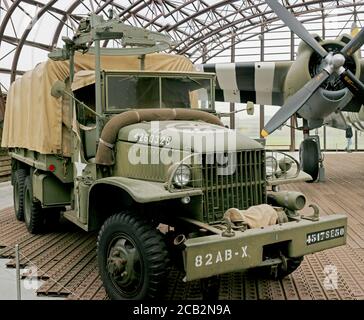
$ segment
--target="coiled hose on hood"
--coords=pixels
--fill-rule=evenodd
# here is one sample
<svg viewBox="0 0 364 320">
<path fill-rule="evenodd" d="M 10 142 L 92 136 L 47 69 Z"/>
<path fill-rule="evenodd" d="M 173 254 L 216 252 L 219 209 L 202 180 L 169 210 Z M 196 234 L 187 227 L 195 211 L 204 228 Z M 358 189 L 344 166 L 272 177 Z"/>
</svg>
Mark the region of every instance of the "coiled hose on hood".
<svg viewBox="0 0 364 320">
<path fill-rule="evenodd" d="M 204 111 L 189 109 L 137 109 L 139 110 L 127 111 L 113 117 L 108 121 L 102 131 L 95 159 L 95 163 L 101 165 L 109 166 L 114 164 L 114 146 L 118 136 L 120 129 L 126 126 L 142 122 L 177 120 L 182 120 L 191 121 L 189 120 L 203 121 L 212 124 L 223 126 L 221 120 L 216 116 Z"/>
</svg>

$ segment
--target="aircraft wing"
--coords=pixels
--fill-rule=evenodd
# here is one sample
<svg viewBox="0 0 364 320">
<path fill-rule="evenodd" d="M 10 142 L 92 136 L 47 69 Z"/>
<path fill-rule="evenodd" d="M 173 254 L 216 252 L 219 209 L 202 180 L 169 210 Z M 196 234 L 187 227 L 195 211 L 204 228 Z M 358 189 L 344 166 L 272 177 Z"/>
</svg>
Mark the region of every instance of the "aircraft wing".
<svg viewBox="0 0 364 320">
<path fill-rule="evenodd" d="M 216 73 L 217 79 L 217 84 L 215 94 L 216 101 L 241 103 L 245 103 L 251 101 L 256 104 L 267 105 L 273 105 L 282 106 L 284 103 L 284 83 L 288 72 L 293 62 L 286 61 L 284 62 L 251 62 L 211 64 L 206 64 L 199 66 L 203 71 Z"/>
</svg>

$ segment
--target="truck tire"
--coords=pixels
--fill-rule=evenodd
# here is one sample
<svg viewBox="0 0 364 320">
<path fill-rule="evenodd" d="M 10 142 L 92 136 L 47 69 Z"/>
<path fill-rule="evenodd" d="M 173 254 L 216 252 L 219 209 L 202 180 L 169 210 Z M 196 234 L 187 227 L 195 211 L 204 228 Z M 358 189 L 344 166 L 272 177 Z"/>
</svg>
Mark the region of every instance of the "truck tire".
<svg viewBox="0 0 364 320">
<path fill-rule="evenodd" d="M 35 234 L 39 233 L 43 231 L 44 223 L 44 213 L 40 201 L 34 199 L 33 195 L 32 182 L 31 177 L 27 176 L 25 180 L 24 189 L 24 217 L 25 223 L 27 228 L 30 233 Z"/>
<path fill-rule="evenodd" d="M 318 148 L 317 144 L 314 140 L 310 139 L 306 139 L 301 143 L 300 147 L 299 156 L 301 165 L 301 169 L 312 177 L 312 180 L 306 182 L 311 183 L 316 182 L 319 177 L 319 163 L 320 157 Z"/>
<path fill-rule="evenodd" d="M 19 169 L 14 172 L 13 188 L 13 195 L 14 209 L 16 218 L 20 221 L 24 221 L 24 188 L 25 180 L 27 176 L 27 171 L 24 169 Z"/>
<path fill-rule="evenodd" d="M 98 262 L 101 278 L 107 293 L 111 299 L 120 300 L 126 300 L 155 299 L 160 295 L 163 284 L 166 279 L 168 266 L 169 262 L 167 250 L 161 234 L 158 230 L 150 226 L 149 222 L 137 216 L 137 214 L 126 211 L 112 216 L 106 220 L 101 229 L 98 236 L 97 249 Z"/>
</svg>

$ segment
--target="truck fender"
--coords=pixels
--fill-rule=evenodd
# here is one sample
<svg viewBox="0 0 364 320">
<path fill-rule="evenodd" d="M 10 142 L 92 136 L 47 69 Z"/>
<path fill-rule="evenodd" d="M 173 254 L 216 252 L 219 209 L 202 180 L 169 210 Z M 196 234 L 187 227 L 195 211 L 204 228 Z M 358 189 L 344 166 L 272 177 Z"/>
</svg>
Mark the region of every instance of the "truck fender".
<svg viewBox="0 0 364 320">
<path fill-rule="evenodd" d="M 176 192 L 171 192 L 166 189 L 164 183 L 149 181 L 132 179 L 124 177 L 108 177 L 106 178 L 99 179 L 91 185 L 88 195 L 88 217 L 89 230 L 94 230 L 98 228 L 109 215 L 128 208 L 134 203 L 145 204 L 167 200 L 184 198 L 188 196 L 190 197 L 202 195 L 202 189 L 196 189 L 176 190 Z"/>
<path fill-rule="evenodd" d="M 141 180 L 132 179 L 124 177 L 109 177 L 107 178 L 99 179 L 91 186 L 90 191 L 91 196 L 92 191 L 96 186 L 105 185 L 111 185 L 119 188 L 123 190 L 130 195 L 133 200 L 138 203 L 147 203 L 166 200 L 182 198 L 187 196 L 191 196 L 202 195 L 202 190 L 198 189 L 180 190 L 175 192 L 171 192 L 166 189 L 164 183 Z"/>
</svg>

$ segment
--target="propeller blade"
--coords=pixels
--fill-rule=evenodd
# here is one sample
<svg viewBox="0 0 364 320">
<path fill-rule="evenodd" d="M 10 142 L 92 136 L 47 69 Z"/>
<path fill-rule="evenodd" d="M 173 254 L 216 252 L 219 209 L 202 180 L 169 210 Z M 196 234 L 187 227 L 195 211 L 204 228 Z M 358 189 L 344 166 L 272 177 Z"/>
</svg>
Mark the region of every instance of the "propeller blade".
<svg viewBox="0 0 364 320">
<path fill-rule="evenodd" d="M 322 84 L 329 78 L 330 74 L 325 70 L 324 70 L 312 79 L 294 95 L 288 99 L 281 109 L 273 116 L 262 131 L 261 134 L 264 138 L 273 132 L 281 126 L 291 117 L 303 107 L 303 106 Z"/>
<path fill-rule="evenodd" d="M 364 102 L 364 85 L 350 70 L 346 70 L 340 74 L 340 77 L 347 87 L 355 96 L 359 98 L 361 102 Z"/>
<path fill-rule="evenodd" d="M 364 43 L 364 28 L 362 28 L 358 34 L 341 50 L 341 53 L 346 56 L 351 56 L 358 50 L 359 50 Z"/>
<path fill-rule="evenodd" d="M 276 0 L 267 0 L 266 2 L 268 5 L 276 14 L 290 29 L 293 32 L 323 58 L 329 53 L 314 39 L 314 38 L 304 27 L 299 20 Z"/>
</svg>

